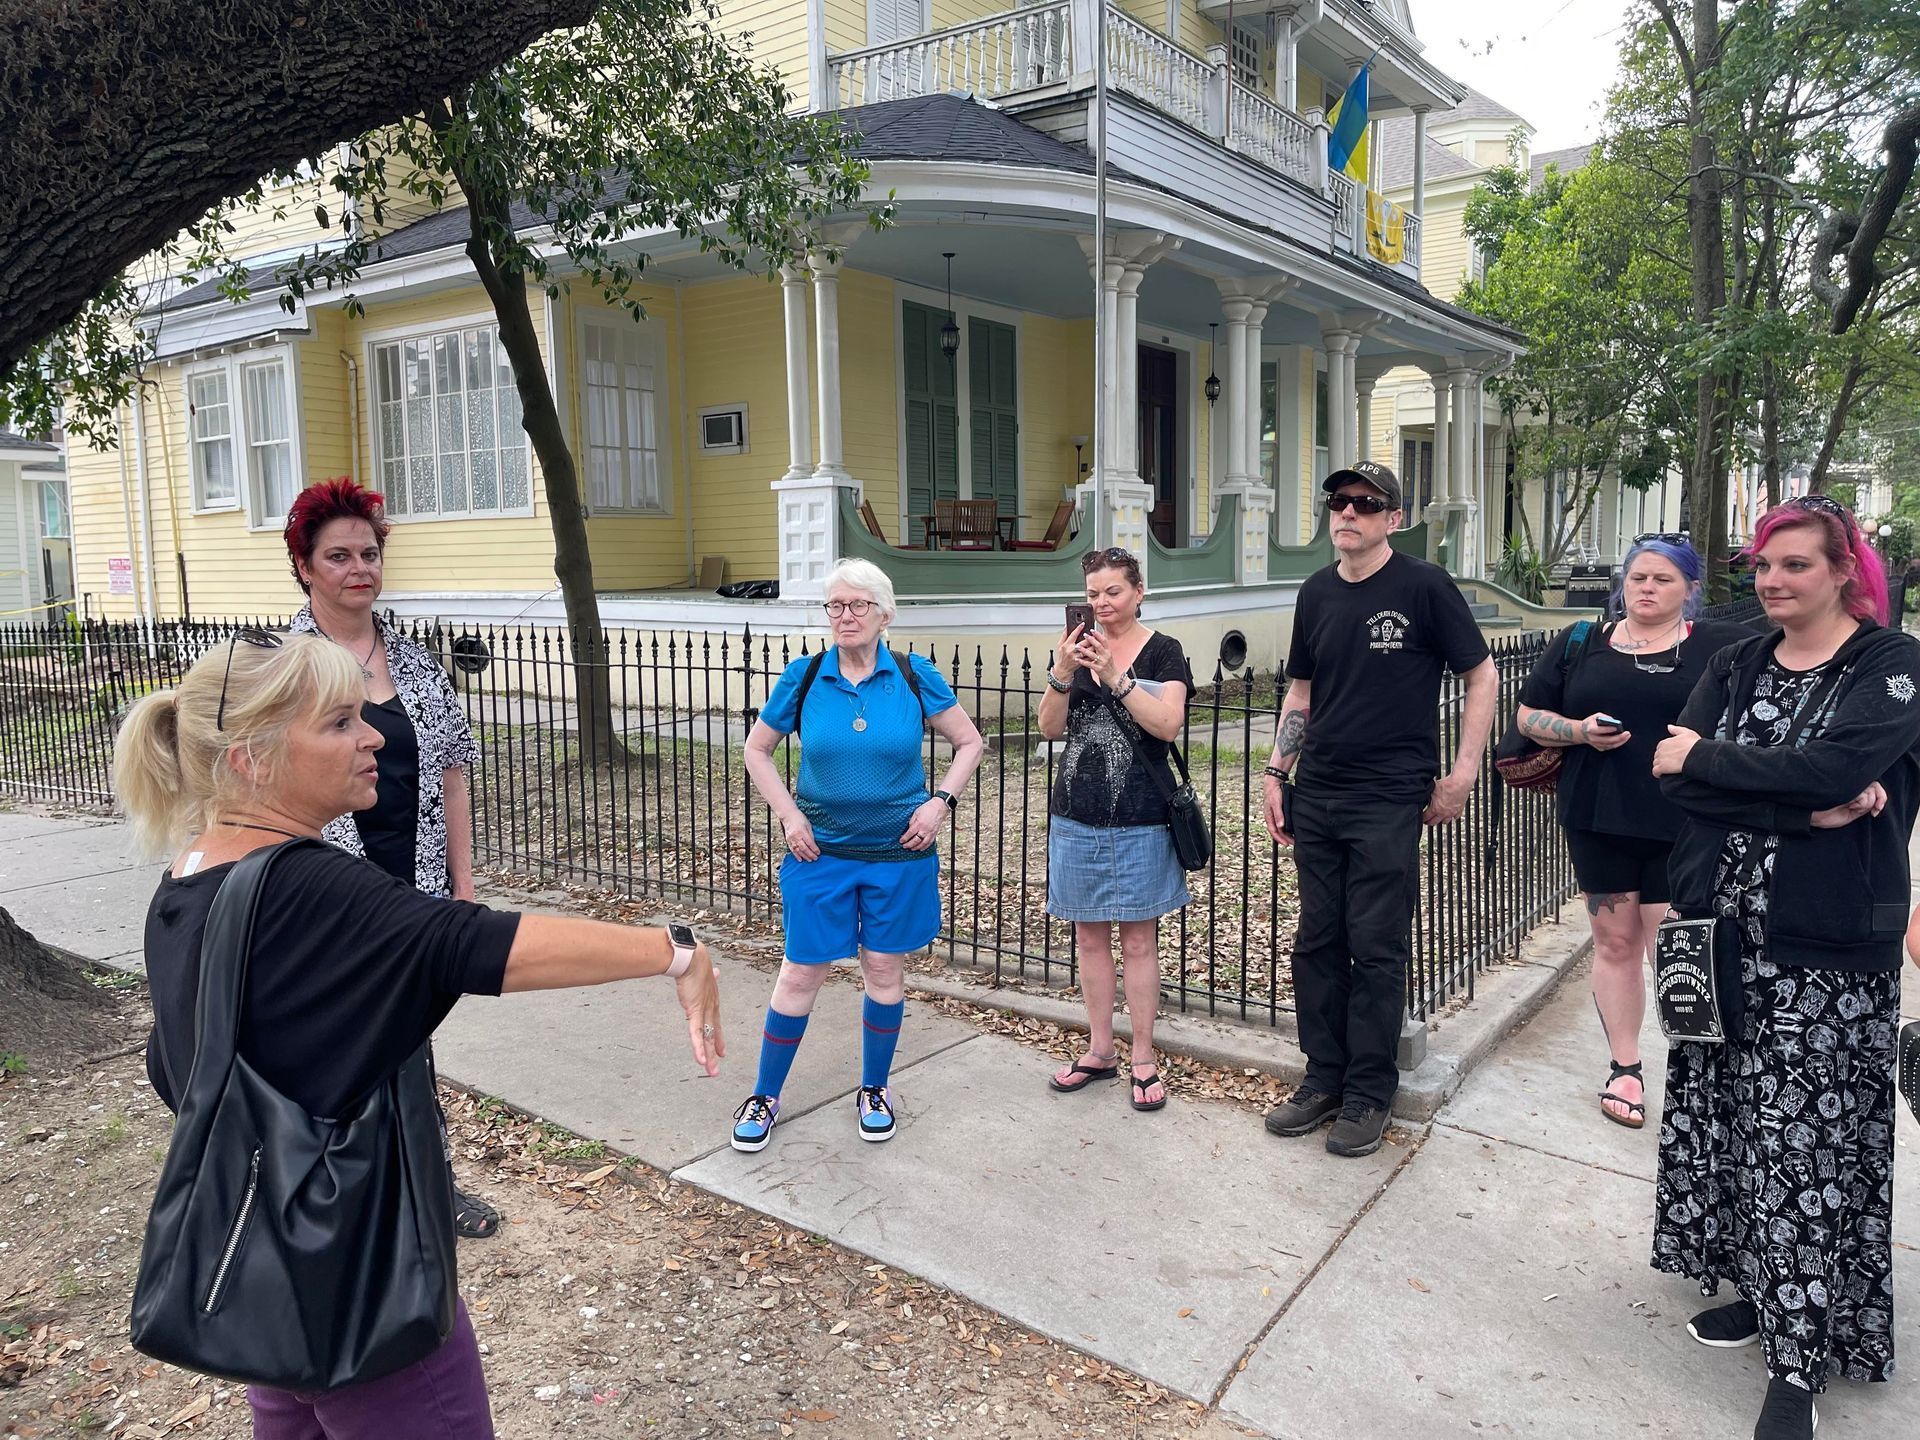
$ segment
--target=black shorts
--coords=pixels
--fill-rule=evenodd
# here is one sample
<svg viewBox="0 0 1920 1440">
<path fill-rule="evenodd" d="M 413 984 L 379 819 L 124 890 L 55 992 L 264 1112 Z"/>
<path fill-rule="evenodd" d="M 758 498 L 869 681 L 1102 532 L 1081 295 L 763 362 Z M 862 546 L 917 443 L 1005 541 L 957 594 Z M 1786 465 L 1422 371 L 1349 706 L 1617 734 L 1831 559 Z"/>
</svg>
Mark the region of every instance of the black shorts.
<svg viewBox="0 0 1920 1440">
<path fill-rule="evenodd" d="M 1670 841 L 1571 829 L 1566 830 L 1568 848 L 1580 890 L 1588 895 L 1638 893 L 1641 904 L 1667 903 L 1671 898 L 1667 863 L 1673 845 Z"/>
</svg>

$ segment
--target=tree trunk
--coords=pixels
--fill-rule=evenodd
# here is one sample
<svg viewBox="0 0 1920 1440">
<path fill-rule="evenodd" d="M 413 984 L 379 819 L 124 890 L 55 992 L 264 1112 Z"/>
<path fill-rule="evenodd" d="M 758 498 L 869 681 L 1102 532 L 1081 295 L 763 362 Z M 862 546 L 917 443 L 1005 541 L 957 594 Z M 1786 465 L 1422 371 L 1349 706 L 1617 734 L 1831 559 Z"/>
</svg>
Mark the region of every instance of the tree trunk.
<svg viewBox="0 0 1920 1440">
<path fill-rule="evenodd" d="M 10 1054 L 34 1073 L 43 1074 L 100 1051 L 124 1039 L 124 1026 L 108 993 L 88 982 L 80 967 L 48 949 L 20 927 L 6 910 L 0 907 L 0 1054 Z"/>
<path fill-rule="evenodd" d="M 511 233 L 508 197 L 478 175 L 456 173 L 469 202 L 469 236 L 465 249 L 496 313 L 501 344 L 511 363 L 523 413 L 523 426 L 541 466 L 555 548 L 555 566 L 569 632 L 576 703 L 586 764 L 591 769 L 631 757 L 612 720 L 609 648 L 597 608 L 590 548 L 575 461 L 567 444 L 531 314 L 524 276 L 501 268 L 488 245 L 486 227 L 489 221 L 502 233 Z"/>
<path fill-rule="evenodd" d="M 1774 361 L 1770 358 L 1763 362 L 1761 405 L 1762 470 L 1768 509 L 1778 504 L 1781 497 L 1781 470 L 1778 373 Z"/>
<path fill-rule="evenodd" d="M 1692 47 L 1694 69 L 1689 88 L 1689 176 L 1687 210 L 1692 268 L 1692 318 L 1704 329 L 1716 324 L 1725 306 L 1727 290 L 1723 184 L 1706 96 L 1720 59 L 1719 0 L 1694 0 Z M 1697 437 L 1690 495 L 1698 521 L 1694 533 L 1702 539 L 1709 603 L 1723 603 L 1728 597 L 1728 488 L 1731 458 L 1732 401 L 1726 377 L 1709 369 L 1701 374 L 1696 386 Z"/>
<path fill-rule="evenodd" d="M 1866 368 L 1867 362 L 1863 352 L 1857 349 L 1851 357 L 1840 388 L 1817 456 L 1809 478 L 1809 493 L 1825 493 L 1828 483 L 1828 472 L 1838 444 L 1844 433 L 1856 388 Z"/>
<path fill-rule="evenodd" d="M 546 31 L 583 24 L 595 10 L 595 0 L 150 0 L 136 5 L 107 0 L 0 0 L 0 34 L 6 45 L 7 117 L 0 136 L 0 373 L 71 319 L 108 280 L 176 235 L 220 201 L 243 193 L 263 175 L 324 154 L 331 146 L 417 110 L 511 57 Z"/>
</svg>

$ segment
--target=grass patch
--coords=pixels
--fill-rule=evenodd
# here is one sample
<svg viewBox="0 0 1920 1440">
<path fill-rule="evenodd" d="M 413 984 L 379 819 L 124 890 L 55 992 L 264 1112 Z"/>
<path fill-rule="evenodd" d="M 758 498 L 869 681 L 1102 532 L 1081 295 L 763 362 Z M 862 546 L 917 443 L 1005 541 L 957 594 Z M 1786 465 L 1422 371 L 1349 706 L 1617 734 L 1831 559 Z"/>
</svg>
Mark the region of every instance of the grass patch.
<svg viewBox="0 0 1920 1440">
<path fill-rule="evenodd" d="M 108 1117 L 101 1129 L 99 1139 L 102 1144 L 115 1144 L 125 1139 L 130 1129 L 127 1119 L 123 1114 L 116 1113 Z"/>
<path fill-rule="evenodd" d="M 8 1050 L 0 1053 L 0 1076 L 17 1076 L 25 1073 L 28 1068 L 26 1058 L 17 1052 Z"/>
</svg>

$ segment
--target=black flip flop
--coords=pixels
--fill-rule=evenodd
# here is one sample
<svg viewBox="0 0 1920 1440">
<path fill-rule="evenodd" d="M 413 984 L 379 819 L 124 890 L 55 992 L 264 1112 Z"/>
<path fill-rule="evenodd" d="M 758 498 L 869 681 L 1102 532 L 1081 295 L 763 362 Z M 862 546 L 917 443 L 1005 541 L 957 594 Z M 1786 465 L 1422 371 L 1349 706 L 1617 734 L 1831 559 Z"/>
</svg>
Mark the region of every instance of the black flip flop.
<svg viewBox="0 0 1920 1440">
<path fill-rule="evenodd" d="M 1069 1075 L 1084 1077 L 1063 1084 L 1057 1076 L 1049 1076 L 1049 1088 L 1058 1093 L 1077 1093 L 1090 1087 L 1095 1081 L 1116 1079 L 1119 1072 L 1116 1055 L 1114 1063 L 1103 1067 L 1077 1063 L 1071 1067 Z"/>
<path fill-rule="evenodd" d="M 498 1232 L 501 1222 L 500 1212 L 480 1197 L 456 1189 L 454 1193 L 455 1211 L 454 1217 L 456 1236 L 467 1239 L 489 1239 Z"/>
<path fill-rule="evenodd" d="M 1157 1069 L 1145 1077 L 1132 1077 L 1133 1093 L 1130 1098 L 1131 1105 L 1136 1111 L 1151 1112 L 1163 1108 L 1167 1102 L 1164 1084 Z M 1162 1085 L 1163 1095 L 1159 1100 L 1147 1101 L 1141 1098 L 1145 1091 L 1157 1083 Z"/>
</svg>

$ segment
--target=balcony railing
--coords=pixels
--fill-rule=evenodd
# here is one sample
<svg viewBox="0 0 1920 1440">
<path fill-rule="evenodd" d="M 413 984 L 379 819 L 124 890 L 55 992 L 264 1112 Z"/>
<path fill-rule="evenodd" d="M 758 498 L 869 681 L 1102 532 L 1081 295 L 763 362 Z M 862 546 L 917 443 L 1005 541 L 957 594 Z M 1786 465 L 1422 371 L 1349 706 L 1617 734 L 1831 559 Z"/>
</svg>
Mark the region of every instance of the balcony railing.
<svg viewBox="0 0 1920 1440">
<path fill-rule="evenodd" d="M 1057 85 L 1072 76 L 1073 62 L 1068 0 L 1022 8 L 908 40 L 835 55 L 828 60 L 828 108 L 848 108 L 887 100 L 960 91 L 991 100 Z"/>
<path fill-rule="evenodd" d="M 1291 176 L 1314 189 L 1319 189 L 1317 159 L 1324 155 L 1324 148 L 1316 146 L 1316 131 L 1305 120 L 1253 91 L 1235 87 L 1232 92 L 1227 142 L 1235 149 L 1270 168 Z"/>
<path fill-rule="evenodd" d="M 1365 209 L 1363 188 L 1343 173 L 1329 168 L 1326 176 L 1327 192 L 1335 208 L 1334 236 L 1336 248 L 1345 248 L 1357 254 L 1365 254 Z"/>
<path fill-rule="evenodd" d="M 1141 98 L 1168 115 L 1197 129 L 1208 130 L 1208 92 L 1215 73 L 1206 60 L 1194 55 L 1116 9 L 1107 10 L 1107 48 L 1110 84 Z"/>
</svg>

